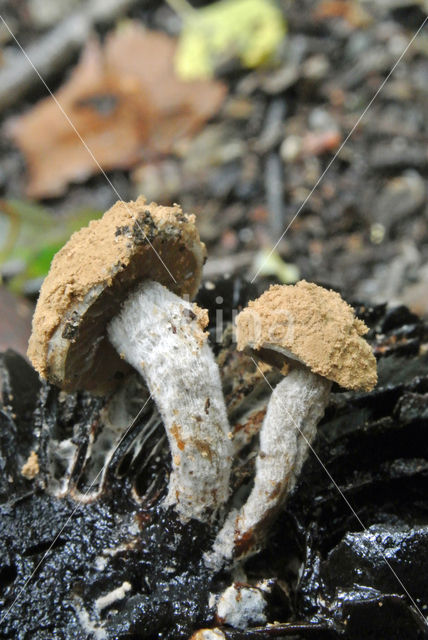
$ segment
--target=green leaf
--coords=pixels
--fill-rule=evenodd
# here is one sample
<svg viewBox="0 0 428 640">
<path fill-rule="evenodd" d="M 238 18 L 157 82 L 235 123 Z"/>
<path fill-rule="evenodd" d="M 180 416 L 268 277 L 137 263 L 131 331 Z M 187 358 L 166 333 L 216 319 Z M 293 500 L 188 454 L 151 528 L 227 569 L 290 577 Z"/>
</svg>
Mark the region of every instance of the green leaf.
<svg viewBox="0 0 428 640">
<path fill-rule="evenodd" d="M 26 273 L 26 278 L 36 278 L 45 276 L 49 270 L 51 262 L 54 256 L 64 244 L 60 243 L 54 243 L 54 244 L 45 246 L 33 254 L 27 266 Z"/>
<path fill-rule="evenodd" d="M 44 277 L 48 272 L 53 256 L 67 241 L 73 232 L 88 224 L 91 220 L 101 216 L 101 212 L 87 209 L 72 213 L 64 217 L 55 217 L 42 207 L 29 202 L 12 200 L 0 200 L 0 279 L 4 269 L 4 265 L 14 265 L 14 275 L 8 281 L 8 287 L 18 293 L 22 293 L 28 280 Z"/>
<path fill-rule="evenodd" d="M 221 0 L 202 9 L 182 12 L 183 28 L 180 38 L 175 62 L 177 75 L 186 80 L 212 77 L 219 66 L 232 59 L 237 58 L 245 68 L 254 68 L 267 63 L 273 59 L 286 33 L 286 25 L 282 13 L 272 0 Z"/>
</svg>

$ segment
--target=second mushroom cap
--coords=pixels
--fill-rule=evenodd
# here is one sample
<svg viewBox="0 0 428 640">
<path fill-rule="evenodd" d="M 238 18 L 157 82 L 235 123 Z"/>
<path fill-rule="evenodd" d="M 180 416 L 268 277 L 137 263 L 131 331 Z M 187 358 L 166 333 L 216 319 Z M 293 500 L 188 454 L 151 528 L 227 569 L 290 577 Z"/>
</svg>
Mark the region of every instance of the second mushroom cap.
<svg viewBox="0 0 428 640">
<path fill-rule="evenodd" d="M 294 285 L 274 285 L 257 299 L 253 301 L 237 316 L 236 323 L 238 349 L 242 350 L 248 347 L 256 351 L 262 359 L 278 366 L 292 359 L 302 362 L 314 372 L 348 389 L 371 390 L 377 382 L 376 361 L 369 345 L 362 337 L 369 330 L 364 322 L 355 317 L 352 307 L 345 302 L 338 293 L 303 280 Z"/>
</svg>

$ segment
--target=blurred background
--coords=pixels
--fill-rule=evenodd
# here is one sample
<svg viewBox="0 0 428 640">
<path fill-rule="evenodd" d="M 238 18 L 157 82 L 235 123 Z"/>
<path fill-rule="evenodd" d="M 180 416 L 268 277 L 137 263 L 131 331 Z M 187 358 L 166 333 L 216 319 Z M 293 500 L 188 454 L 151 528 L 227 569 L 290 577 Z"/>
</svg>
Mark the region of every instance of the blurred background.
<svg viewBox="0 0 428 640">
<path fill-rule="evenodd" d="M 428 316 L 428 216 L 427 193 L 428 161 L 428 26 L 422 28 L 348 141 L 348 135 L 422 24 L 428 12 L 427 0 L 223 0 L 219 2 L 126 0 L 2 0 L 0 8 L 0 351 L 10 346 L 25 354 L 34 303 L 52 257 L 73 232 L 108 209 L 117 199 L 130 200 L 141 194 L 164 205 L 179 202 L 186 212 L 194 212 L 209 254 L 204 277 L 213 281 L 226 274 L 289 284 L 303 277 L 340 290 L 349 300 L 406 304 L 415 312 Z"/>
</svg>

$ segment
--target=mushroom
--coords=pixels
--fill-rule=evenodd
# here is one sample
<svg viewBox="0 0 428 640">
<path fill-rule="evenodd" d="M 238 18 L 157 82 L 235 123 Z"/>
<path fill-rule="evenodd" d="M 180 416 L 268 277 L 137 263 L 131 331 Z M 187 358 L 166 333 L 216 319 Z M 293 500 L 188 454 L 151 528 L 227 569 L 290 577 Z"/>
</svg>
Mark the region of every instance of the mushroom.
<svg viewBox="0 0 428 640">
<path fill-rule="evenodd" d="M 229 427 L 218 368 L 206 339 L 207 312 L 188 301 L 198 290 L 206 251 L 195 226 L 195 216 L 183 214 L 179 205 L 163 207 L 139 197 L 135 202 L 118 202 L 99 219 L 77 232 L 56 255 L 42 287 L 34 316 L 28 354 L 40 376 L 68 391 L 85 389 L 104 394 L 114 389 L 132 367 L 142 375 L 161 413 L 171 448 L 172 468 L 166 505 L 174 505 L 183 521 L 189 518 L 206 520 L 227 500 L 231 459 Z"/>
<path fill-rule="evenodd" d="M 237 348 L 250 352 L 268 364 L 278 367 L 286 376 L 272 392 L 260 433 L 260 448 L 257 456 L 254 485 L 246 502 L 241 508 L 230 513 L 214 544 L 213 550 L 206 558 L 207 563 L 218 567 L 227 560 L 241 556 L 251 550 L 263 538 L 270 523 L 295 485 L 329 398 L 332 381 L 347 389 L 371 390 L 377 382 L 376 361 L 369 345 L 362 337 L 368 330 L 363 321 L 355 318 L 353 309 L 337 293 L 303 280 L 293 286 L 274 285 L 246 308 L 236 317 Z"/>
</svg>

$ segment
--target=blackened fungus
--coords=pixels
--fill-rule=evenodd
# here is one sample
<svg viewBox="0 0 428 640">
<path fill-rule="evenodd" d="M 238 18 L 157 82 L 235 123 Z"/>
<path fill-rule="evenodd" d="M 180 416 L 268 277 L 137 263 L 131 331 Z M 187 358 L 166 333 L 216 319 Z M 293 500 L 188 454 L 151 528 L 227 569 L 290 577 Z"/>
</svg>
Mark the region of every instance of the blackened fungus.
<svg viewBox="0 0 428 640">
<path fill-rule="evenodd" d="M 39 448 L 42 479 L 48 477 L 48 443 L 73 438 L 80 450 L 88 452 L 89 432 L 103 433 L 97 421 L 105 403 L 87 394 L 61 394 L 48 384 L 41 387 L 29 365 L 13 353 L 2 356 L 3 403 L 0 410 L 1 430 L 0 584 L 1 638 L 32 639 L 71 638 L 84 640 L 104 630 L 106 640 L 152 638 L 159 640 L 187 640 L 196 629 L 216 627 L 212 609 L 208 606 L 209 594 L 221 592 L 233 579 L 227 573 L 211 576 L 202 563 L 202 552 L 210 547 L 214 533 L 209 526 L 193 521 L 182 524 L 172 510 L 159 507 L 166 490 L 170 456 L 166 443 L 157 446 L 158 417 L 152 418 L 153 407 L 135 424 L 110 462 L 101 495 L 87 503 L 77 502 L 70 494 L 60 498 L 20 476 L 21 464 L 31 448 Z M 251 584 L 263 579 L 277 583 L 269 604 L 268 626 L 242 630 L 221 629 L 226 640 L 265 640 L 292 637 L 332 640 L 397 639 L 418 640 L 426 637 L 426 626 L 385 562 L 385 555 L 424 615 L 428 601 L 425 564 L 428 553 L 428 513 L 426 498 L 428 477 L 427 354 L 407 352 L 385 356 L 381 350 L 386 335 L 373 330 L 371 342 L 379 351 L 380 384 L 374 392 L 353 394 L 334 391 L 315 444 L 316 451 L 367 529 L 362 528 L 318 461 L 310 455 L 295 492 L 273 530 L 265 549 L 245 563 L 246 580 Z M 235 470 L 234 483 L 245 489 L 253 471 L 247 447 Z M 359 309 L 365 322 L 373 328 L 383 322 L 384 307 Z M 269 389 L 252 387 L 251 397 L 264 407 L 269 397 Z M 123 597 L 100 609 L 95 604 L 110 594 L 111 599 L 124 584 Z M 51 543 L 55 543 L 29 585 L 20 592 Z M 419 347 L 427 337 L 427 326 L 417 320 Z M 225 287 L 211 289 L 211 309 Z M 88 458 L 84 458 L 79 478 L 84 478 Z M 76 478 L 77 485 L 83 490 L 87 483 Z"/>
</svg>

